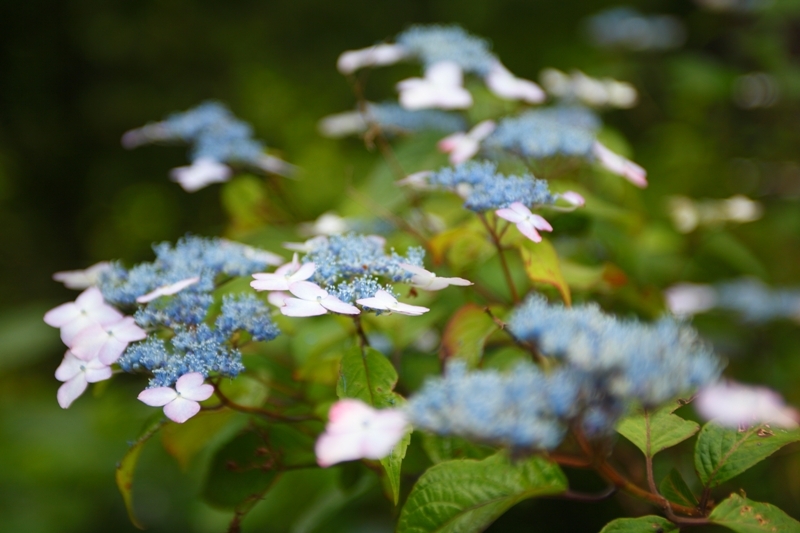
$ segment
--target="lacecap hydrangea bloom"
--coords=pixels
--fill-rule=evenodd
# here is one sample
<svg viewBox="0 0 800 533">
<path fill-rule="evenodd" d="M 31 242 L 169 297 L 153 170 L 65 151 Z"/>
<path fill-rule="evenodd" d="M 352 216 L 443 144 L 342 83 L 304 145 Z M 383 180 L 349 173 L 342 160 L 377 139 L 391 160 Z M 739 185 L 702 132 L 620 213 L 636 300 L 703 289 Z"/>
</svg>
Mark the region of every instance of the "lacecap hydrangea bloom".
<svg viewBox="0 0 800 533">
<path fill-rule="evenodd" d="M 318 127 L 322 134 L 329 137 L 341 137 L 366 132 L 372 124 L 379 127 L 382 132 L 390 135 L 405 134 L 423 131 L 439 131 L 445 133 L 449 133 L 463 130 L 466 126 L 466 119 L 455 113 L 432 109 L 409 110 L 395 103 L 388 102 L 379 104 L 367 103 L 363 111 L 357 110 L 327 116 L 321 120 Z"/>
</svg>

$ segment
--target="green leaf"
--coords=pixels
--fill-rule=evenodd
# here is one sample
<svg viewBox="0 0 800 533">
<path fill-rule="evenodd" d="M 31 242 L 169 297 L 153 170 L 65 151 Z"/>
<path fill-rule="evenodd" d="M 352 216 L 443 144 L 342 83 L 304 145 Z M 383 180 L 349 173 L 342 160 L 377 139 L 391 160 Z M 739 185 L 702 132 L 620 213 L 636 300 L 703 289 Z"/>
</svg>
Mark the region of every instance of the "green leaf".
<svg viewBox="0 0 800 533">
<path fill-rule="evenodd" d="M 695 449 L 695 468 L 704 486 L 714 487 L 738 475 L 769 456 L 785 445 L 800 441 L 800 429 L 788 430 L 781 428 L 772 428 L 767 424 L 755 426 L 743 431 L 725 428 L 712 422 L 706 424 L 700 432 Z"/>
<path fill-rule="evenodd" d="M 200 412 L 189 420 L 182 424 L 168 424 L 161 433 L 162 443 L 166 451 L 176 459 L 183 470 L 187 470 L 191 459 L 207 445 L 211 439 L 219 433 L 231 420 L 236 414 L 230 410 Z"/>
<path fill-rule="evenodd" d="M 478 366 L 482 357 L 486 340 L 498 327 L 487 314 L 483 308 L 475 304 L 469 303 L 457 311 L 449 320 L 442 335 L 441 352 L 442 360 L 452 357 L 465 360 L 469 366 L 473 368 Z"/>
<path fill-rule="evenodd" d="M 137 462 L 144 445 L 167 421 L 160 411 L 150 418 L 143 432 L 131 446 L 116 468 L 115 477 L 117 486 L 123 498 L 128 515 L 132 524 L 139 529 L 145 529 L 143 525 L 139 522 L 135 515 L 133 507 L 132 492 L 133 478 Z"/>
<path fill-rule="evenodd" d="M 494 247 L 481 230 L 468 227 L 458 227 L 438 234 L 429 241 L 429 245 L 434 263 L 441 263 L 445 257 L 450 264 L 457 270 L 482 263 L 496 252 Z"/>
<path fill-rule="evenodd" d="M 267 434 L 256 429 L 247 431 L 236 436 L 215 453 L 210 465 L 203 491 L 203 497 L 209 504 L 221 508 L 235 508 L 252 501 L 257 501 L 270 487 L 278 476 L 279 472 L 276 462 L 276 455 L 270 446 Z"/>
<path fill-rule="evenodd" d="M 480 461 L 472 460 L 458 460 L 442 462 L 432 467 L 421 476 L 412 490 L 401 512 L 397 529 L 397 533 L 469 533 L 482 531 L 497 518 L 516 503 L 525 499 L 564 492 L 567 488 L 566 477 L 557 465 L 537 455 L 518 462 L 511 462 L 505 454 L 501 452 Z"/>
<path fill-rule="evenodd" d="M 617 427 L 617 431 L 634 444 L 648 457 L 653 457 L 656 453 L 673 446 L 687 439 L 696 433 L 700 426 L 695 422 L 685 420 L 672 413 L 682 405 L 677 402 L 672 402 L 656 410 L 643 409 L 623 419 Z"/>
<path fill-rule="evenodd" d="M 345 352 L 341 362 L 340 378 L 337 387 L 337 395 L 341 398 L 356 398 L 376 408 L 396 407 L 402 403 L 404 399 L 392 391 L 398 380 L 397 372 L 387 358 L 378 351 L 368 347 L 363 348 L 355 347 Z M 399 501 L 401 464 L 410 440 L 410 432 L 396 444 L 390 455 L 380 461 L 387 474 L 395 505 Z"/>
<path fill-rule="evenodd" d="M 667 533 L 680 530 L 677 525 L 662 517 L 651 515 L 637 518 L 623 518 L 614 520 L 606 525 L 599 533 Z"/>
<path fill-rule="evenodd" d="M 739 533 L 765 533 L 769 532 L 790 533 L 800 533 L 800 523 L 773 505 L 766 503 L 755 502 L 737 494 L 731 494 L 731 496 L 719 504 L 708 517 L 711 522 L 728 528 Z"/>
<path fill-rule="evenodd" d="M 221 200 L 223 207 L 230 217 L 233 224 L 241 228 L 253 228 L 263 223 L 267 209 L 263 180 L 251 175 L 243 175 L 236 177 L 223 185 L 221 189 Z"/>
<path fill-rule="evenodd" d="M 688 486 L 679 472 L 673 467 L 669 473 L 661 482 L 659 488 L 659 493 L 672 502 L 689 507 L 694 507 L 698 505 L 698 501 Z"/>
<path fill-rule="evenodd" d="M 422 433 L 422 445 L 430 460 L 435 464 L 456 459 L 484 459 L 497 451 L 490 447 L 477 444 L 460 437 L 450 436 L 441 436 L 429 433 Z"/>
<path fill-rule="evenodd" d="M 551 243 L 544 238 L 541 242 L 537 243 L 527 240 L 518 248 L 520 252 L 526 274 L 531 281 L 552 285 L 559 290 L 566 305 L 571 305 L 571 297 L 570 290 L 562 274 L 557 254 Z"/>
</svg>

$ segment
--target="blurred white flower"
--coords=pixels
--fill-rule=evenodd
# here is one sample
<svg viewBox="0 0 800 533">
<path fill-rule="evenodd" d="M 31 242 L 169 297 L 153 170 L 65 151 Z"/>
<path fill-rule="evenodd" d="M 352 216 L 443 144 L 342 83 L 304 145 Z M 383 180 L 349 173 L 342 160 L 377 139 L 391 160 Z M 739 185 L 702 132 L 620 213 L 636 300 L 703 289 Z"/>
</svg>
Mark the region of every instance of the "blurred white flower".
<svg viewBox="0 0 800 533">
<path fill-rule="evenodd" d="M 533 214 L 528 207 L 519 202 L 514 202 L 507 208 L 502 208 L 495 211 L 497 216 L 515 224 L 518 230 L 530 240 L 537 243 L 543 240 L 537 230 L 542 231 L 552 231 L 552 227 L 544 218 L 537 214 Z"/>
<path fill-rule="evenodd" d="M 95 264 L 84 270 L 64 271 L 54 273 L 52 277 L 56 281 L 62 282 L 66 288 L 73 289 L 85 289 L 91 286 L 96 285 L 99 280 L 100 274 L 109 267 L 111 263 L 103 261 Z"/>
<path fill-rule="evenodd" d="M 337 68 L 341 74 L 350 74 L 361 68 L 371 66 L 380 66 L 393 64 L 405 58 L 406 52 L 402 46 L 391 44 L 379 44 L 374 46 L 357 50 L 346 51 L 341 54 L 337 61 Z"/>
<path fill-rule="evenodd" d="M 794 428 L 798 426 L 799 415 L 797 410 L 786 405 L 780 395 L 766 387 L 754 387 L 731 382 L 720 382 L 700 390 L 694 403 L 699 414 L 706 420 L 713 420 L 724 426 L 734 428 L 751 426 L 755 424 L 768 423 L 787 428 Z"/>
<path fill-rule="evenodd" d="M 194 192 L 207 186 L 213 183 L 224 182 L 231 178 L 232 173 L 231 169 L 227 166 L 211 158 L 202 157 L 196 160 L 189 166 L 178 167 L 173 169 L 170 173 L 171 179 L 177 182 L 188 192 Z"/>
<path fill-rule="evenodd" d="M 689 316 L 707 311 L 713 308 L 717 301 L 717 297 L 715 289 L 708 285 L 685 283 L 680 283 L 672 286 L 665 290 L 664 293 L 668 309 L 676 316 Z"/>
<path fill-rule="evenodd" d="M 461 68 L 454 62 L 444 61 L 432 65 L 426 69 L 424 78 L 410 78 L 399 82 L 396 87 L 400 93 L 399 102 L 404 108 L 412 110 L 431 108 L 452 109 L 462 109 L 470 107 L 473 102 L 471 94 L 462 86 L 463 76 Z"/>
<path fill-rule="evenodd" d="M 498 62 L 494 64 L 484 80 L 488 88 L 497 96 L 504 99 L 515 100 L 520 100 L 525 102 L 534 104 L 543 102 L 546 97 L 545 92 L 534 82 L 516 77 L 501 64 Z"/>
<path fill-rule="evenodd" d="M 411 305 L 399 302 L 396 298 L 389 293 L 383 290 L 377 290 L 374 297 L 368 298 L 362 298 L 355 301 L 360 305 L 373 309 L 382 310 L 412 316 L 419 316 L 429 311 L 429 309 L 424 307 Z"/>
<path fill-rule="evenodd" d="M 476 124 L 468 133 L 458 132 L 450 135 L 440 140 L 437 144 L 437 148 L 442 152 L 450 154 L 449 160 L 452 165 L 456 165 L 464 162 L 470 159 L 477 154 L 480 148 L 480 143 L 494 131 L 496 127 L 496 123 L 491 120 L 486 120 Z"/>
</svg>

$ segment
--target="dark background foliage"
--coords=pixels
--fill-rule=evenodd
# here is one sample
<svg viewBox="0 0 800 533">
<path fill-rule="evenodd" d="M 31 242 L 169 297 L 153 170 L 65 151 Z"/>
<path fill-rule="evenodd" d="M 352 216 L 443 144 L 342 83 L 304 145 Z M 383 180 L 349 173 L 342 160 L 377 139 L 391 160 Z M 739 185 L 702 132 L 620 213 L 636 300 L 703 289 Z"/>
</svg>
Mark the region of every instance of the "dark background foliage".
<svg viewBox="0 0 800 533">
<path fill-rule="evenodd" d="M 121 149 L 121 132 L 210 98 L 226 102 L 237 115 L 253 124 L 259 137 L 304 171 L 302 181 L 287 185 L 310 219 L 334 205 L 344 182 L 362 178 L 373 157 L 357 140 L 331 141 L 315 132 L 319 117 L 353 107 L 352 90 L 334 68 L 338 53 L 386 39 L 413 23 L 455 23 L 491 40 L 495 51 L 516 75 L 535 80 L 543 67 L 578 68 L 592 75 L 611 76 L 635 83 L 641 94 L 641 105 L 629 111 L 609 113 L 606 120 L 628 138 L 636 160 L 648 169 L 652 186 L 640 195 L 653 219 L 638 241 L 628 243 L 626 273 L 659 288 L 681 279 L 706 282 L 752 274 L 775 286 L 800 283 L 800 167 L 798 161 L 800 82 L 800 3 L 777 0 L 762 14 L 735 14 L 706 12 L 690 1 L 634 1 L 642 12 L 677 14 L 688 28 L 685 47 L 665 53 L 608 52 L 591 47 L 580 28 L 585 17 L 613 4 L 597 1 L 448 0 L 430 1 L 162 1 L 34 0 L 0 3 L 0 379 L 0 531 L 50 532 L 132 530 L 113 483 L 113 468 L 149 412 L 133 400 L 136 384 L 114 386 L 98 401 L 89 396 L 64 413 L 55 402 L 56 381 L 51 377 L 61 355 L 57 333 L 40 323 L 44 310 L 75 296 L 50 280 L 53 271 L 81 268 L 103 259 L 119 258 L 129 263 L 150 258 L 151 242 L 176 239 L 188 232 L 210 235 L 225 231 L 225 212 L 216 186 L 188 195 L 165 178 L 169 168 L 185 164 L 184 148 Z M 747 381 L 769 383 L 799 404 L 800 354 L 797 323 L 739 327 L 734 320 L 711 317 L 697 323 L 731 360 L 732 373 Z M 322 504 L 307 505 L 301 496 L 338 480 L 338 472 L 294 476 L 255 511 L 248 525 L 258 531 L 387 531 L 388 502 L 365 494 L 331 517 Z M 186 476 L 156 445 L 146 450 L 136 492 L 144 521 L 155 531 L 220 531 L 228 517 L 195 500 L 201 471 Z M 622 498 L 604 507 L 541 500 L 520 505 L 499 521 L 491 531 L 598 531 L 610 517 L 647 510 Z M 739 192 L 764 203 L 766 216 L 751 225 L 702 229 L 685 238 L 674 232 L 667 218 L 665 198 L 675 193 L 700 198 L 725 198 Z M 800 492 L 800 459 L 786 453 L 741 478 L 749 497 L 779 503 L 796 516 Z M 754 71 L 768 71 L 777 81 L 781 98 L 773 107 L 750 110 L 735 106 L 731 95 L 736 77 Z M 370 81 L 370 99 L 389 98 L 398 72 L 376 71 Z M 595 480 L 573 480 L 591 490 Z"/>
</svg>

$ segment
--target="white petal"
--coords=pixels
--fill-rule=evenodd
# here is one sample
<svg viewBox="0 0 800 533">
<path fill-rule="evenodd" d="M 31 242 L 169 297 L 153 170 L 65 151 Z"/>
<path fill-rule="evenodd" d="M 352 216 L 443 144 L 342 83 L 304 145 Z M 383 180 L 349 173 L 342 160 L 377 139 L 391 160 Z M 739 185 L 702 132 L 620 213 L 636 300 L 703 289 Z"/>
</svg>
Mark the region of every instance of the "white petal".
<svg viewBox="0 0 800 533">
<path fill-rule="evenodd" d="M 594 142 L 593 149 L 594 154 L 598 159 L 602 166 L 610 171 L 623 177 L 636 186 L 642 188 L 647 187 L 646 172 L 642 167 L 613 152 L 599 142 Z"/>
<path fill-rule="evenodd" d="M 392 306 L 390 311 L 397 313 L 412 316 L 418 316 L 425 313 L 429 311 L 429 309 L 425 307 L 411 305 L 399 302 Z"/>
<path fill-rule="evenodd" d="M 57 400 L 60 406 L 65 409 L 69 407 L 73 401 L 79 397 L 87 388 L 87 381 L 83 373 L 79 373 L 79 374 L 62 384 L 59 388 L 57 394 Z"/>
<path fill-rule="evenodd" d="M 497 216 L 515 224 L 525 220 L 525 217 L 521 215 L 516 211 L 510 208 L 502 208 L 495 211 L 495 213 Z"/>
<path fill-rule="evenodd" d="M 405 57 L 406 53 L 405 49 L 398 45 L 386 44 L 380 44 L 368 48 L 357 50 L 347 51 L 341 54 L 337 61 L 337 69 L 343 74 L 350 74 L 363 67 L 374 66 L 389 65 L 401 60 Z"/>
<path fill-rule="evenodd" d="M 184 279 L 169 285 L 162 286 L 147 294 L 136 298 L 137 303 L 146 303 L 164 295 L 173 295 L 194 284 L 200 281 L 200 277 L 192 277 L 190 278 Z"/>
<path fill-rule="evenodd" d="M 469 132 L 467 136 L 472 139 L 479 142 L 483 140 L 491 134 L 496 128 L 496 123 L 492 120 L 485 120 L 475 125 Z"/>
<path fill-rule="evenodd" d="M 68 324 L 80 316 L 81 312 L 79 307 L 73 302 L 69 302 L 60 305 L 48 311 L 44 316 L 44 322 L 53 327 L 60 328 Z"/>
<path fill-rule="evenodd" d="M 712 419 L 725 426 L 734 427 L 759 423 L 771 423 L 789 428 L 797 427 L 797 422 L 800 418 L 796 410 L 785 405 L 781 397 L 775 392 L 764 387 L 752 387 L 735 383 L 726 383 L 722 382 L 704 388 L 698 393 L 695 403 L 697 410 L 704 419 Z"/>
<path fill-rule="evenodd" d="M 55 372 L 55 376 L 57 380 L 64 382 L 71 379 L 82 372 L 83 372 L 83 368 L 87 363 L 77 357 L 69 351 L 67 351 L 61 363 Z"/>
<path fill-rule="evenodd" d="M 178 393 L 173 389 L 169 387 L 157 387 L 144 390 L 138 395 L 138 399 L 144 403 L 151 406 L 163 406 L 178 398 Z"/>
<path fill-rule="evenodd" d="M 295 298 L 285 298 L 283 306 L 279 309 L 283 315 L 293 317 L 301 317 L 316 316 L 326 314 L 328 311 L 321 305 L 315 301 L 308 301 Z"/>
<path fill-rule="evenodd" d="M 94 285 L 99 281 L 100 274 L 110 266 L 110 262 L 100 262 L 91 266 L 84 270 L 64 271 L 53 273 L 53 279 L 63 283 L 67 288 L 74 289 L 84 289 Z"/>
<path fill-rule="evenodd" d="M 328 293 L 323 289 L 314 283 L 306 281 L 297 281 L 289 285 L 289 291 L 298 298 L 309 301 L 316 301 L 319 299 L 327 297 Z"/>
<path fill-rule="evenodd" d="M 181 396 L 187 399 L 197 401 L 202 401 L 207 399 L 214 393 L 214 386 L 204 383 L 205 379 L 202 373 L 195 372 L 185 374 L 178 379 L 176 383 L 176 390 Z"/>
<path fill-rule="evenodd" d="M 300 266 L 298 270 L 289 276 L 290 283 L 306 280 L 313 276 L 313 275 L 316 270 L 316 265 L 312 262 L 308 262 Z"/>
<path fill-rule="evenodd" d="M 530 217 L 531 224 L 537 229 L 541 231 L 552 231 L 553 229 L 547 220 L 537 214 L 531 214 Z"/>
<path fill-rule="evenodd" d="M 324 468 L 340 462 L 359 459 L 362 457 L 361 452 L 361 446 L 362 436 L 358 433 L 354 432 L 349 434 L 344 434 L 332 435 L 324 433 L 319 437 L 315 445 L 315 452 L 319 466 Z"/>
<path fill-rule="evenodd" d="M 560 197 L 572 205 L 577 207 L 581 207 L 585 205 L 585 200 L 582 195 L 576 192 L 572 191 L 567 191 L 560 194 Z"/>
<path fill-rule="evenodd" d="M 425 71 L 425 78 L 436 85 L 449 86 L 458 86 L 462 85 L 463 79 L 463 73 L 461 67 L 456 63 L 449 61 L 442 61 L 429 66 Z"/>
<path fill-rule="evenodd" d="M 541 242 L 542 238 L 536 230 L 533 224 L 529 220 L 525 220 L 516 224 L 517 229 L 530 240 L 536 243 Z"/>
<path fill-rule="evenodd" d="M 231 169 L 225 165 L 211 158 L 204 158 L 196 159 L 190 166 L 179 167 L 172 170 L 170 174 L 172 180 L 177 182 L 188 192 L 194 192 L 207 186 L 213 183 L 228 181 L 232 173 Z"/>
<path fill-rule="evenodd" d="M 284 304 L 286 299 L 290 297 L 289 293 L 281 291 L 273 291 L 268 294 L 267 299 L 270 304 L 276 307 L 282 307 Z"/>
<path fill-rule="evenodd" d="M 664 292 L 666 302 L 669 309 L 673 314 L 680 316 L 689 316 L 707 311 L 711 309 L 716 305 L 717 299 L 717 294 L 715 289 L 708 285 L 685 283 L 681 283 L 668 288 Z"/>
<path fill-rule="evenodd" d="M 360 314 L 360 311 L 354 306 L 344 302 L 334 296 L 330 295 L 320 300 L 320 304 L 325 308 L 336 313 L 354 315 Z"/>
<path fill-rule="evenodd" d="M 195 415 L 200 411 L 200 406 L 198 402 L 179 397 L 164 406 L 164 412 L 167 417 L 177 423 L 183 423 Z"/>
<path fill-rule="evenodd" d="M 286 277 L 272 274 L 259 274 L 260 277 L 250 282 L 250 286 L 257 291 L 286 291 L 289 287 L 289 283 Z M 266 276 L 272 276 L 269 278 Z"/>
<path fill-rule="evenodd" d="M 103 365 L 99 361 L 95 362 L 91 362 L 88 364 L 84 373 L 86 381 L 89 383 L 93 383 L 106 380 L 111 378 L 113 374 L 111 367 Z"/>
<path fill-rule="evenodd" d="M 134 317 L 126 317 L 118 322 L 106 328 L 113 336 L 123 341 L 130 342 L 146 339 L 147 333 L 135 323 Z"/>
</svg>

